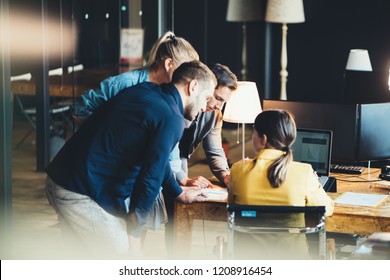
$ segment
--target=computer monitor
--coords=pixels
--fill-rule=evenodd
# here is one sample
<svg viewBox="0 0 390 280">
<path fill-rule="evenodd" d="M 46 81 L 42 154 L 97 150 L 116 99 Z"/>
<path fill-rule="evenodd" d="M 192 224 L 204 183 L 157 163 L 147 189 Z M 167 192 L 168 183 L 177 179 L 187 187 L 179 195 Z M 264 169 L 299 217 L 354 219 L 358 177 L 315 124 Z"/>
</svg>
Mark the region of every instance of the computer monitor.
<svg viewBox="0 0 390 280">
<path fill-rule="evenodd" d="M 390 159 L 390 103 L 380 103 L 376 104 L 360 104 L 360 127 L 357 148 L 356 161 L 360 162 L 374 160 L 383 160 Z"/>
<path fill-rule="evenodd" d="M 282 109 L 288 111 L 294 115 L 296 124 L 298 128 L 303 128 L 327 130 L 331 130 L 333 134 L 332 161 L 355 161 L 355 145 L 358 133 L 357 126 L 358 106 L 351 104 L 332 104 L 314 103 L 290 101 L 276 100 L 263 100 L 263 110 L 274 109 Z"/>
<path fill-rule="evenodd" d="M 301 129 L 297 128 L 297 136 L 292 146 L 292 148 L 294 155 L 294 161 L 302 162 L 311 164 L 312 168 L 316 172 L 318 176 L 329 176 L 331 159 L 332 141 L 332 131 L 328 130 L 308 129 Z"/>
<path fill-rule="evenodd" d="M 390 125 L 388 120 L 390 120 L 390 102 L 386 103 L 360 104 L 335 104 L 315 103 L 275 100 L 263 100 L 263 106 L 264 110 L 273 109 L 283 109 L 292 113 L 295 117 L 296 124 L 298 128 L 309 128 L 331 130 L 333 132 L 332 162 L 362 162 L 383 160 L 390 159 Z"/>
</svg>

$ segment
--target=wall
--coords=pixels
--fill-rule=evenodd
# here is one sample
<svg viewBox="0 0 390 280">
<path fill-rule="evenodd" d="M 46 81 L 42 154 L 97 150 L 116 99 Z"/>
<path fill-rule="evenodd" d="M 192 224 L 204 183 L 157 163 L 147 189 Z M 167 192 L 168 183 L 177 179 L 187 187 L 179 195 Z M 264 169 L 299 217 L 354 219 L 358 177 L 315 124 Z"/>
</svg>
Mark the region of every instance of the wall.
<svg viewBox="0 0 390 280">
<path fill-rule="evenodd" d="M 206 63 L 217 62 L 227 65 L 240 79 L 242 44 L 242 33 L 241 24 L 237 22 L 226 22 L 227 4 L 228 0 L 204 0 L 193 1 L 190 6 L 188 0 L 175 0 L 175 22 L 174 29 L 177 34 L 189 40 L 200 54 L 200 58 Z M 247 54 L 248 60 L 248 80 L 257 82 L 259 88 L 263 85 L 264 53 L 264 22 L 247 22 L 247 28 L 248 50 Z"/>
<path fill-rule="evenodd" d="M 379 72 L 388 71 L 390 64 L 390 19 L 389 15 L 390 9 L 390 1 L 384 0 L 374 0 L 370 1 L 360 0 L 320 0 L 315 1 L 305 0 L 306 23 L 290 26 L 288 41 L 289 59 L 289 73 L 288 92 L 291 99 L 303 101 L 307 100 L 333 102 L 341 100 L 343 93 L 343 83 L 344 71 L 350 49 L 359 48 L 368 49 L 370 56 L 373 70 Z"/>
<path fill-rule="evenodd" d="M 374 71 L 383 72 L 388 70 L 390 63 L 390 0 L 304 0 L 305 15 L 306 19 L 305 23 L 288 25 L 288 74 L 287 93 L 289 99 L 299 101 L 338 102 L 342 100 L 344 84 L 344 70 L 350 48 L 361 48 L 368 49 Z M 175 0 L 175 29 L 176 33 L 188 39 L 197 49 L 206 62 L 217 61 L 228 65 L 236 74 L 240 74 L 241 64 L 241 30 L 239 24 L 226 22 L 227 0 L 213 0 L 193 1 L 191 5 L 187 0 Z M 266 22 L 256 22 L 248 24 L 248 57 L 249 79 L 257 82 L 262 97 L 264 93 L 264 69 L 266 61 L 264 51 Z M 266 39 L 271 40 L 271 94 L 274 99 L 278 97 L 280 85 L 279 73 L 280 69 L 281 33 L 281 24 L 270 24 L 271 37 Z"/>
<path fill-rule="evenodd" d="M 344 87 L 344 70 L 350 48 L 368 49 L 374 71 L 382 74 L 388 70 L 390 63 L 390 0 L 304 0 L 304 4 L 306 19 L 305 23 L 288 25 L 288 75 L 287 92 L 289 100 L 324 102 L 338 102 L 342 99 Z M 204 62 L 218 62 L 228 65 L 240 78 L 241 62 L 241 24 L 226 21 L 227 0 L 166 0 L 168 13 L 167 18 L 168 29 L 174 30 L 176 34 L 185 38 L 193 44 Z M 101 0 L 98 5 L 92 0 L 62 0 L 63 5 L 75 11 L 75 23 L 79 28 L 79 47 L 74 59 L 89 67 L 103 67 L 108 64 L 117 64 L 119 52 L 119 33 L 121 18 L 120 3 L 128 3 L 128 0 Z M 273 99 L 279 96 L 280 78 L 281 24 L 270 24 L 260 21 L 248 23 L 248 79 L 256 82 L 263 99 L 266 82 L 271 86 L 269 94 Z M 157 37 L 157 0 L 142 0 L 142 25 L 145 30 L 145 54 L 147 54 Z M 91 24 L 83 21 L 84 13 L 88 10 L 95 19 Z M 16 0 L 11 3 L 35 3 L 39 6 L 40 0 Z M 112 18 L 106 20 L 103 13 L 108 10 Z M 265 54 L 265 43 L 270 43 L 270 52 Z M 265 69 L 269 69 L 270 80 L 266 81 Z M 49 5 L 58 5 L 59 0 L 52 0 Z M 266 30 L 270 30 L 270 36 L 266 36 Z M 50 68 L 58 67 L 52 64 Z"/>
</svg>

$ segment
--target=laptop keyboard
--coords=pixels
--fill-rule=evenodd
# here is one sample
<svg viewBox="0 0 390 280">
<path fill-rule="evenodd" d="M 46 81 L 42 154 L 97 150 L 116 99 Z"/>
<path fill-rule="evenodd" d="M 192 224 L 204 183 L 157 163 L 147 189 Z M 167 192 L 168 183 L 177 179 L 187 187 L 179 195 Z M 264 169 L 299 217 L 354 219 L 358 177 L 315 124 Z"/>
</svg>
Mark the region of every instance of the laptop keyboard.
<svg viewBox="0 0 390 280">
<path fill-rule="evenodd" d="M 330 172 L 336 173 L 355 174 L 362 174 L 365 168 L 361 166 L 342 165 L 335 164 L 331 164 L 330 168 Z"/>
</svg>

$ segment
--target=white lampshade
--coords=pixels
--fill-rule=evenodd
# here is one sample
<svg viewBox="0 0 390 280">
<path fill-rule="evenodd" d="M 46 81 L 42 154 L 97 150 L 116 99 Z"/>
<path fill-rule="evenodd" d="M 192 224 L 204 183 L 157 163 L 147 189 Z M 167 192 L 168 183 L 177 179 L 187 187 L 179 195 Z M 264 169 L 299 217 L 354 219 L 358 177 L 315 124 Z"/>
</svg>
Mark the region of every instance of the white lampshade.
<svg viewBox="0 0 390 280">
<path fill-rule="evenodd" d="M 257 21 L 261 19 L 262 15 L 262 6 L 260 0 L 228 0 L 228 4 L 226 21 L 236 22 Z"/>
<path fill-rule="evenodd" d="M 11 76 L 10 79 L 11 82 L 16 81 L 27 81 L 31 80 L 32 76 L 32 74 L 31 73 L 28 73 L 24 74 L 15 76 Z"/>
<path fill-rule="evenodd" d="M 234 123 L 253 123 L 257 115 L 262 111 L 258 91 L 255 82 L 239 81 L 237 90 L 233 93 L 230 99 L 226 104 L 223 117 L 223 121 Z"/>
<path fill-rule="evenodd" d="M 56 69 L 49 70 L 48 75 L 51 76 L 59 76 L 63 75 L 63 69 L 61 66 L 60 68 L 56 68 Z"/>
<path fill-rule="evenodd" d="M 265 18 L 265 21 L 269 22 L 278 23 L 300 23 L 305 21 L 305 18 L 303 4 L 303 0 L 268 0 Z"/>
<path fill-rule="evenodd" d="M 346 67 L 346 70 L 361 71 L 372 71 L 372 68 L 369 56 L 368 51 L 364 49 L 352 49 L 350 51 Z"/>
<path fill-rule="evenodd" d="M 68 73 L 76 72 L 84 70 L 84 68 L 83 64 L 79 64 L 77 65 L 69 66 L 67 69 Z"/>
</svg>

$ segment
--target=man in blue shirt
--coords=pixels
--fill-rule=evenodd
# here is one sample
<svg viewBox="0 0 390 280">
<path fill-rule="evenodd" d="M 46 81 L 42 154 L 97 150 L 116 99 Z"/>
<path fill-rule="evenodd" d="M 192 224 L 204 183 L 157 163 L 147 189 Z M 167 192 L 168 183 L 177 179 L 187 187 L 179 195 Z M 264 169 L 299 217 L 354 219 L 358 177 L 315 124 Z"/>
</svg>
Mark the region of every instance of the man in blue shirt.
<svg viewBox="0 0 390 280">
<path fill-rule="evenodd" d="M 147 219 L 154 201 L 159 193 L 161 185 L 170 186 L 170 193 L 180 201 L 185 202 L 204 201 L 202 190 L 183 190 L 176 182 L 168 161 L 171 151 L 182 135 L 186 120 L 192 121 L 200 111 L 205 111 L 207 101 L 212 98 L 216 82 L 215 76 L 205 65 L 198 61 L 192 61 L 181 65 L 174 73 L 171 83 L 160 86 L 149 82 L 125 89 L 100 107 L 83 125 L 63 147 L 46 169 L 47 175 L 46 192 L 49 200 L 58 214 L 60 226 L 65 237 L 70 238 L 74 247 L 91 254 L 102 253 L 124 253 L 128 251 L 127 225 L 130 217 L 133 223 L 133 229 L 130 233 L 136 236 L 139 235 Z"/>
</svg>

